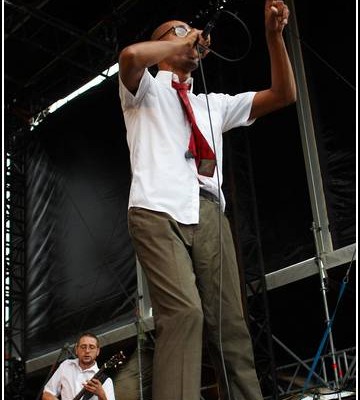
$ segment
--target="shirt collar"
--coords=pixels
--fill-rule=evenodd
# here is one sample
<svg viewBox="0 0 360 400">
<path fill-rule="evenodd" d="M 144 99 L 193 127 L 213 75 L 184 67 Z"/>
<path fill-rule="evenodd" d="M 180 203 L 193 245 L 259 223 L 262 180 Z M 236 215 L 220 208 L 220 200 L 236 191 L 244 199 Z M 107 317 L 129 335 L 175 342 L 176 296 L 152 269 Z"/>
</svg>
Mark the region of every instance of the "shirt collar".
<svg viewBox="0 0 360 400">
<path fill-rule="evenodd" d="M 80 370 L 84 372 L 85 371 L 92 371 L 96 372 L 98 371 L 98 367 L 96 362 L 90 367 L 84 370 L 80 367 L 79 363 L 79 359 L 77 358 L 75 359 L 70 359 L 69 362 L 75 364 Z"/>
<path fill-rule="evenodd" d="M 179 82 L 179 79 L 177 75 L 170 71 L 160 70 L 159 70 L 156 76 L 156 79 L 161 82 L 171 87 L 171 84 L 172 80 Z M 190 77 L 184 82 L 190 84 L 190 92 L 194 91 L 193 90 L 193 77 Z"/>
</svg>

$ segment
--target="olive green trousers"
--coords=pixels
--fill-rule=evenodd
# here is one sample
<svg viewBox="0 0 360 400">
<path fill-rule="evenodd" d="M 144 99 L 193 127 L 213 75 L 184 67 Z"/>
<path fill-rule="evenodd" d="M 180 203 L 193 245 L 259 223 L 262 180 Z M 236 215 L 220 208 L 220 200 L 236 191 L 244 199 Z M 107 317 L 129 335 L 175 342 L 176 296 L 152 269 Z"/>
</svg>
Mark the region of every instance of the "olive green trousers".
<svg viewBox="0 0 360 400">
<path fill-rule="evenodd" d="M 200 197 L 200 224 L 186 225 L 177 222 L 167 214 L 136 207 L 130 208 L 128 216 L 129 230 L 138 258 L 147 278 L 154 316 L 156 341 L 153 364 L 152 400 L 200 400 L 202 350 L 204 334 L 217 374 L 221 399 L 242 400 L 258 400 L 262 397 L 254 366 L 252 347 L 251 341 L 243 313 L 237 262 L 231 231 L 227 218 L 219 209 L 219 205 L 213 201 Z M 221 231 L 218 227 L 221 219 Z"/>
</svg>

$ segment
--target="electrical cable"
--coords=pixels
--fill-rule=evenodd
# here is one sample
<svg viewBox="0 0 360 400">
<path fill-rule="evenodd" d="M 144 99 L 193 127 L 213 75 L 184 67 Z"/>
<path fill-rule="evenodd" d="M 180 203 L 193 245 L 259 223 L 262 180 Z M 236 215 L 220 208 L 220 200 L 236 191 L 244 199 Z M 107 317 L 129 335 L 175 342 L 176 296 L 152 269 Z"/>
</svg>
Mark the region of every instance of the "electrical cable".
<svg viewBox="0 0 360 400">
<path fill-rule="evenodd" d="M 222 341 L 222 301 L 223 279 L 223 249 L 222 245 L 223 239 L 222 218 L 221 191 L 220 177 L 217 152 L 213 128 L 207 90 L 206 83 L 202 61 L 202 54 L 205 49 L 222 59 L 229 62 L 235 62 L 243 60 L 248 54 L 252 46 L 252 40 L 250 32 L 245 23 L 233 13 L 226 10 L 220 9 L 219 11 L 227 13 L 241 23 L 248 37 L 248 46 L 245 52 L 241 57 L 232 59 L 227 57 L 225 57 L 211 49 L 198 44 L 196 47 L 198 53 L 201 78 L 203 85 L 206 102 L 213 147 L 215 156 L 216 164 L 217 192 L 217 196 L 219 200 L 218 206 L 219 242 L 219 255 L 220 259 L 219 272 L 219 305 L 218 303 L 219 311 L 219 346 L 222 369 L 223 369 L 224 379 L 228 397 L 229 400 L 232 398 L 230 388 L 227 371 L 225 363 Z"/>
<path fill-rule="evenodd" d="M 224 353 L 222 343 L 222 291 L 223 281 L 222 277 L 223 273 L 223 251 L 222 242 L 223 238 L 222 221 L 221 196 L 220 177 L 216 146 L 211 116 L 211 113 L 208 98 L 208 94 L 202 61 L 200 47 L 199 45 L 196 46 L 199 58 L 199 64 L 206 102 L 208 115 L 213 147 L 216 163 L 216 170 L 218 197 L 219 201 L 218 206 L 219 239 L 219 255 L 220 259 L 219 268 L 219 344 L 221 363 L 223 370 L 225 383 L 229 400 L 232 398 L 230 394 L 230 389 L 224 357 Z"/>
<path fill-rule="evenodd" d="M 288 32 L 297 40 L 301 43 L 312 53 L 328 68 L 350 88 L 355 91 L 356 87 L 347 79 L 334 67 L 327 61 L 310 45 L 298 35 L 292 31 L 290 27 L 287 27 Z M 222 12 L 230 15 L 240 23 L 244 29 L 248 38 L 248 46 L 246 50 L 242 56 L 234 59 L 226 57 L 217 52 L 210 48 L 204 47 L 207 50 L 212 53 L 216 56 L 226 61 L 231 62 L 235 62 L 243 60 L 248 54 L 252 46 L 252 37 L 250 32 L 248 28 L 244 22 L 234 13 L 221 8 L 216 11 L 218 12 Z"/>
<path fill-rule="evenodd" d="M 327 67 L 339 78 L 350 88 L 354 91 L 356 91 L 356 87 L 350 82 L 341 74 L 327 61 L 311 46 L 299 36 L 289 28 L 288 29 L 289 33 L 297 40 L 302 44 L 310 51 Z"/>
<path fill-rule="evenodd" d="M 231 62 L 237 62 L 242 60 L 247 56 L 251 49 L 252 45 L 252 37 L 250 32 L 248 28 L 244 22 L 235 14 L 227 10 L 223 9 L 219 9 L 218 12 L 221 12 L 226 13 L 230 15 L 240 23 L 244 29 L 248 39 L 248 45 L 243 55 L 237 58 L 229 58 L 224 56 L 210 48 L 209 47 L 201 46 L 201 48 L 207 50 L 212 53 L 216 56 L 226 61 Z"/>
<path fill-rule="evenodd" d="M 349 280 L 349 275 L 355 255 L 355 249 L 353 253 L 352 259 L 348 268 L 345 276 L 342 283 L 335 308 L 332 316 L 329 321 L 327 326 L 315 357 L 313 361 L 311 369 L 308 374 L 307 378 L 304 384 L 302 392 L 304 394 L 309 385 L 311 378 L 314 373 L 316 367 L 327 339 L 332 327 L 340 301 L 344 293 L 347 284 Z"/>
<path fill-rule="evenodd" d="M 197 45 L 197 49 L 199 56 L 199 62 L 202 80 L 203 82 L 205 95 L 209 117 L 210 126 L 216 162 L 217 158 L 214 136 L 211 119 L 211 115 L 208 100 L 208 96 L 201 57 L 201 53 L 204 52 L 204 49 L 212 53 L 216 56 L 228 62 L 235 62 L 243 60 L 248 54 L 252 45 L 252 37 L 245 23 L 235 14 L 227 10 L 221 9 L 216 11 L 225 12 L 241 23 L 248 37 L 248 47 L 243 55 L 240 57 L 232 59 L 224 56 L 208 47 Z M 322 350 L 324 346 L 335 317 L 339 304 L 349 278 L 349 274 L 355 254 L 355 251 L 351 262 L 343 282 L 335 309 L 329 322 L 311 369 L 309 373 L 303 389 L 303 394 L 306 389 L 315 369 Z M 221 200 L 219 203 L 219 231 L 220 253 L 220 281 L 219 322 L 219 341 L 222 365 L 224 370 L 225 379 L 229 397 L 230 398 L 230 393 L 223 353 L 222 344 L 222 327 L 221 323 L 222 309 L 221 292 L 222 294 L 222 245 L 221 208 Z M 309 45 L 306 42 L 289 30 L 291 34 L 312 52 L 321 61 L 344 82 L 352 89 L 355 90 L 355 87 L 322 57 Z M 220 180 L 219 175 L 218 165 L 216 165 L 218 188 L 218 197 L 220 201 L 221 199 Z"/>
</svg>

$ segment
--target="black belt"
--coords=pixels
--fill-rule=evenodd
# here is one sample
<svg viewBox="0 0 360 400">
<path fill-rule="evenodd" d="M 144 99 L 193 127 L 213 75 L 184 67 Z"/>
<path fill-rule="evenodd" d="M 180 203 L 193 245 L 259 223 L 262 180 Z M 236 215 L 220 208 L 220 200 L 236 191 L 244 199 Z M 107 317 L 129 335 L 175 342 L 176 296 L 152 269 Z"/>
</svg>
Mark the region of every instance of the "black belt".
<svg viewBox="0 0 360 400">
<path fill-rule="evenodd" d="M 200 193 L 199 191 L 200 196 L 201 196 L 209 200 L 218 204 L 219 204 L 219 200 L 217 196 L 210 192 L 200 188 Z"/>
</svg>

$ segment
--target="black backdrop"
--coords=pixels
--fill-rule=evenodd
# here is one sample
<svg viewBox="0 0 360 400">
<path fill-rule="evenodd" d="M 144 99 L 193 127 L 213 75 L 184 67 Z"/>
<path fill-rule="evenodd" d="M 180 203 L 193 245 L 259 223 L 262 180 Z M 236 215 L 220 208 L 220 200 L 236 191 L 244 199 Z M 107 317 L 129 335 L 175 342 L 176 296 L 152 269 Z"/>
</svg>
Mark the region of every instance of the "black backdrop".
<svg viewBox="0 0 360 400">
<path fill-rule="evenodd" d="M 27 181 L 27 262 L 28 266 L 27 309 L 28 327 L 27 331 L 28 357 L 45 353 L 74 338 L 80 331 L 89 329 L 103 332 L 135 319 L 136 279 L 135 258 L 127 232 L 126 210 L 130 178 L 129 162 L 121 124 L 121 115 L 113 81 L 111 87 L 101 86 L 88 95 L 71 103 L 49 117 L 34 133 L 28 150 Z M 109 107 L 104 112 L 104 96 Z"/>
<path fill-rule="evenodd" d="M 88 92 L 50 116 L 32 132 L 28 151 L 27 186 L 27 325 L 26 340 L 29 358 L 54 350 L 73 339 L 81 330 L 90 329 L 100 333 L 135 319 L 136 282 L 135 259 L 127 232 L 126 207 L 131 173 L 115 77 Z M 252 216 L 257 211 L 266 273 L 314 256 L 315 250 L 310 229 L 312 220 L 295 105 L 290 107 L 258 121 L 252 127 L 237 130 L 225 136 L 225 166 L 224 189 L 228 202 L 228 212 L 237 239 L 246 260 L 247 244 L 252 241 L 256 230 Z M 342 29 L 337 30 L 325 25 L 320 29 L 318 21 L 337 19 L 336 10 L 309 3 L 296 4 L 302 39 L 316 51 L 303 47 L 311 92 L 311 99 L 316 118 L 316 129 L 332 231 L 337 247 L 353 243 L 355 239 L 355 113 L 354 90 L 339 77 L 338 70 L 354 82 L 353 29 L 342 17 Z M 249 19 L 249 28 L 253 36 L 253 46 L 247 58 L 241 63 L 229 64 L 212 57 L 206 60 L 205 71 L 208 90 L 234 93 L 240 90 L 257 90 L 268 84 L 269 74 L 262 24 L 262 4 L 256 2 L 246 8 L 260 17 Z M 200 77 L 196 75 L 197 91 L 201 90 Z M 336 68 L 331 70 L 324 60 Z M 245 263 L 250 274 L 252 266 Z M 356 15 L 347 9 L 349 16 Z"/>
</svg>

